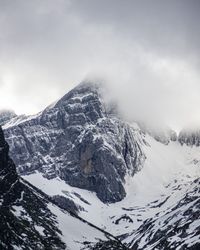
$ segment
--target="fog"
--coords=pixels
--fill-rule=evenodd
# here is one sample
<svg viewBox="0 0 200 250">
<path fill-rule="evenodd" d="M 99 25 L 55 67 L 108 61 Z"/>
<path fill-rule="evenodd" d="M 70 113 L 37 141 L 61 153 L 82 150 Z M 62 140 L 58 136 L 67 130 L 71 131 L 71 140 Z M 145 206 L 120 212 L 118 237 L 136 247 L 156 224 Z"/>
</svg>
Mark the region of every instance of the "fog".
<svg viewBox="0 0 200 250">
<path fill-rule="evenodd" d="M 199 109 L 200 105 L 200 85 L 199 81 L 200 53 L 200 37 L 199 20 L 200 2 L 193 0 L 188 1 L 184 0 L 167 1 L 157 0 L 140 1 L 104 0 L 100 1 L 92 0 L 74 1 L 62 0 L 50 0 L 36 1 L 26 0 L 6 1 L 0 0 L 0 108 L 12 108 L 19 114 L 23 113 L 32 114 L 40 111 L 52 102 L 59 98 L 84 79 L 103 79 L 108 89 L 107 96 L 118 101 L 121 112 L 130 119 L 140 119 L 155 123 L 165 123 L 177 130 L 192 123 L 200 123 Z"/>
</svg>

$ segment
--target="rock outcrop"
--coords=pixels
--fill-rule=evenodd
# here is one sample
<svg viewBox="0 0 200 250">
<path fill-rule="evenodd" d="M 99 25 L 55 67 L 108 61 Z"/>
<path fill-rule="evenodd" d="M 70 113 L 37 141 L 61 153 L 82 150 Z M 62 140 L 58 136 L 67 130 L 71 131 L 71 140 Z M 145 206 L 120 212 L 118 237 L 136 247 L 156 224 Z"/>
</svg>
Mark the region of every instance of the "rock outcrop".
<svg viewBox="0 0 200 250">
<path fill-rule="evenodd" d="M 47 207 L 47 203 L 43 197 L 39 196 L 31 189 L 21 181 L 16 171 L 15 165 L 8 155 L 9 147 L 4 138 L 4 137 L 1 127 L 0 129 L 0 219 L 0 249 L 10 250 L 19 249 L 30 249 L 28 250 L 37 249 L 65 249 L 65 245 L 61 240 L 61 231 L 57 228 L 57 224 L 55 217 Z"/>
<path fill-rule="evenodd" d="M 141 167 L 145 157 L 144 156 L 138 142 L 142 137 L 140 130 L 135 130 L 113 113 L 111 108 L 106 105 L 101 94 L 101 86 L 84 82 L 76 87 L 62 98 L 56 103 L 47 108 L 36 116 L 27 118 L 5 128 L 6 137 L 11 148 L 11 154 L 15 163 L 19 166 L 17 171 L 21 174 L 28 174 L 37 170 L 43 173 L 46 178 L 54 178 L 58 176 L 72 186 L 81 188 L 96 192 L 97 196 L 104 202 L 115 202 L 124 198 L 126 194 L 124 188 L 125 174 L 134 175 Z"/>
</svg>

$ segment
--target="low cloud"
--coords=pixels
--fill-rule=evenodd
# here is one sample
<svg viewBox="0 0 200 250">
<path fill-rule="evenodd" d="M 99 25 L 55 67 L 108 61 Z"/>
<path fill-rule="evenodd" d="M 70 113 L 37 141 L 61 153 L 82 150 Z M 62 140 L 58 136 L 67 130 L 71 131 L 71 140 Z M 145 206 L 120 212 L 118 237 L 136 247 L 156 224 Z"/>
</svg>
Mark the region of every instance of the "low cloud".
<svg viewBox="0 0 200 250">
<path fill-rule="evenodd" d="M 102 70 L 101 72 L 96 71 L 96 74 L 89 75 L 88 78 L 94 81 L 102 78 L 99 76 L 105 76 L 104 81 L 107 89 L 105 92 L 105 96 L 107 100 L 115 101 L 118 105 L 122 115 L 124 115 L 129 121 L 144 121 L 154 126 L 167 125 L 177 130 L 189 125 L 200 124 L 199 106 L 200 104 L 200 94 L 199 73 L 197 72 L 188 64 L 183 61 L 173 60 L 170 58 L 161 58 L 141 51 L 138 54 L 130 64 L 126 62 L 118 64 L 118 63 L 107 65 L 106 70 Z"/>
<path fill-rule="evenodd" d="M 119 104 L 122 113 L 130 119 L 142 119 L 157 123 L 166 123 L 173 127 L 178 129 L 190 123 L 200 123 L 199 109 L 200 103 L 200 87 L 199 80 L 200 36 L 198 26 L 200 5 L 195 1 L 173 0 L 173 4 L 160 1 L 126 1 L 126 5 L 118 1 L 69 1 L 60 0 L 28 1 L 23 0 L 13 1 L 6 1 L 0 0 L 0 27 L 2 31 L 0 35 L 0 108 L 8 108 L 15 109 L 18 114 L 23 113 L 29 114 L 38 112 L 59 98 L 85 78 L 94 79 L 98 76 L 106 80 L 109 98 L 114 98 Z"/>
</svg>

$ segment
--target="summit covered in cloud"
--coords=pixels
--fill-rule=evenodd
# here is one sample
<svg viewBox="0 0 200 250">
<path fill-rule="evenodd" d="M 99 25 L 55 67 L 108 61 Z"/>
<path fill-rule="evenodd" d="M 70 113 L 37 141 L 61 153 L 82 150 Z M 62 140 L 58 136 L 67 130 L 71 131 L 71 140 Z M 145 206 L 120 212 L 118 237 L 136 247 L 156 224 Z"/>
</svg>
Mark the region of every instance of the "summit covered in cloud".
<svg viewBox="0 0 200 250">
<path fill-rule="evenodd" d="M 122 4 L 120 0 L 114 1 L 94 1 L 88 0 L 82 1 L 72 0 L 25 1 L 0 1 L 0 27 L 2 31 L 0 41 L 0 109 L 15 109 L 17 114 L 32 114 L 36 113 L 63 95 L 84 79 L 96 75 L 105 79 L 108 84 L 108 95 L 115 97 L 126 116 L 131 117 L 136 117 L 156 122 L 164 122 L 178 130 L 190 123 L 199 123 L 200 90 L 199 79 L 199 60 L 200 56 L 199 41 L 200 36 L 198 26 L 200 5 L 198 1 L 193 0 L 189 1 L 181 0 L 170 2 L 154 0 L 150 1 L 128 1 Z"/>
</svg>

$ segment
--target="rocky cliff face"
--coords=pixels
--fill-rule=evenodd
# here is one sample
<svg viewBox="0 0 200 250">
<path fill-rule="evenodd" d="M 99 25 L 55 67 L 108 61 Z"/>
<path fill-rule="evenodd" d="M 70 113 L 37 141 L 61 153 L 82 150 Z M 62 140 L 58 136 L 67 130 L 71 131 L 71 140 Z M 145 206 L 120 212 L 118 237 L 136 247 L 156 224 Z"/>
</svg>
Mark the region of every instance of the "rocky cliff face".
<svg viewBox="0 0 200 250">
<path fill-rule="evenodd" d="M 32 189 L 19 179 L 12 162 L 5 152 L 0 160 L 4 162 L 10 161 L 11 165 L 6 165 L 10 172 L 2 172 L 2 184 L 1 203 L 6 201 L 9 206 L 1 212 L 0 216 L 5 216 L 7 209 L 9 212 L 3 225 L 9 232 L 6 221 L 8 221 L 14 230 L 10 230 L 9 237 L 15 245 L 21 244 L 20 237 L 15 237 L 16 225 L 11 221 L 19 220 L 26 224 L 26 219 L 34 222 L 28 224 L 26 233 L 30 238 L 24 238 L 32 244 L 32 236 L 42 249 L 51 249 L 43 239 L 46 230 L 50 230 L 47 225 L 53 226 L 54 232 L 50 232 L 48 240 L 55 248 L 61 249 L 65 246 L 59 238 L 59 230 L 56 225 L 52 211 L 57 213 L 65 240 L 69 249 L 122 249 L 129 247 L 135 249 L 199 249 L 199 172 L 200 160 L 198 147 L 182 147 L 181 144 L 192 145 L 199 145 L 198 133 L 181 132 L 177 141 L 176 134 L 170 130 L 154 130 L 144 127 L 126 123 L 117 115 L 116 110 L 105 104 L 101 91 L 101 87 L 84 82 L 71 91 L 56 103 L 37 115 L 28 117 L 16 117 L 4 125 L 4 130 L 10 146 L 12 156 L 19 166 L 17 171 L 33 184 Z M 70 212 L 63 215 L 58 209 L 51 205 L 51 212 L 47 207 L 43 196 L 36 195 L 34 185 L 42 190 L 57 205 Z M 9 151 L 4 139 L 0 145 L 4 152 Z M 5 245 L 10 244 L 4 233 L 0 234 Z M 100 228 L 112 233 L 111 238 L 105 237 L 105 233 Z M 124 245 L 112 235 L 118 236 L 123 241 Z M 120 201 L 116 204 L 108 205 L 104 203 Z M 76 213 L 75 217 L 69 216 L 71 212 Z M 45 219 L 42 216 L 41 212 L 45 210 Z M 14 220 L 9 213 L 15 213 Z M 41 235 L 41 227 L 38 232 L 38 225 L 43 228 Z M 92 193 L 90 191 L 96 192 L 98 198 Z M 27 242 L 26 249 L 31 249 Z M 37 247 L 33 245 L 33 249 L 41 249 Z M 8 198 L 4 198 L 6 192 Z M 29 227 L 31 233 L 27 233 Z M 14 202 L 9 200 L 14 198 Z M 50 221 L 45 220 L 50 217 Z"/>
<path fill-rule="evenodd" d="M 144 156 L 138 142 L 142 137 L 140 130 L 135 130 L 116 116 L 111 110 L 103 101 L 100 87 L 93 84 L 87 83 L 82 83 L 67 94 L 55 104 L 49 107 L 36 116 L 27 118 L 7 127 L 4 127 L 6 136 L 11 149 L 11 154 L 15 162 L 18 166 L 18 172 L 22 174 L 28 174 L 37 170 L 43 173 L 46 178 L 53 178 L 58 176 L 69 184 L 73 186 L 96 192 L 97 196 L 104 202 L 117 202 L 125 197 L 124 183 L 126 174 L 134 175 L 141 167 L 145 157 Z"/>
<path fill-rule="evenodd" d="M 5 141 L 3 133 L 0 127 L 0 216 L 1 220 L 0 241 L 0 248 L 12 250 L 13 249 L 65 249 L 65 244 L 60 240 L 61 233 L 57 227 L 57 223 L 55 217 L 48 208 L 44 198 L 37 196 L 35 192 L 22 183 L 17 173 L 13 161 L 9 158 L 8 153 L 9 148 L 7 143 Z"/>
<path fill-rule="evenodd" d="M 77 208 L 71 203 L 71 210 L 69 210 L 69 199 L 67 203 L 66 200 L 61 197 L 50 197 L 18 176 L 14 163 L 8 156 L 9 147 L 4 138 L 3 132 L 0 126 L 0 219 L 0 249 L 7 250 L 27 249 L 28 250 L 42 250 L 46 249 L 51 250 L 58 250 L 67 249 L 71 250 L 88 249 L 105 249 L 109 245 L 110 248 L 127 250 L 127 248 L 115 237 L 101 229 L 77 216 L 76 211 Z M 61 211 L 59 207 L 63 208 Z"/>
</svg>

